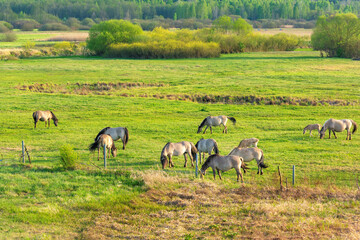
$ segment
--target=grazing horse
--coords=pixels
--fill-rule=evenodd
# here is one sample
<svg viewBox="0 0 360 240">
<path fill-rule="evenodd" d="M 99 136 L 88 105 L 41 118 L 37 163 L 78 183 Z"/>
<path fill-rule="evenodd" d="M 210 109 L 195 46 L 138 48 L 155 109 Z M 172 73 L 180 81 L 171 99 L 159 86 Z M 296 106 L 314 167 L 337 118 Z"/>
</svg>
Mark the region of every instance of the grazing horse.
<svg viewBox="0 0 360 240">
<path fill-rule="evenodd" d="M 237 147 L 233 149 L 228 155 L 235 155 L 240 157 L 243 158 L 244 162 L 249 162 L 253 160 L 254 158 L 256 161 L 258 166 L 258 170 L 257 174 L 259 174 L 263 175 L 263 171 L 262 168 L 267 168 L 268 166 L 264 164 L 264 155 L 262 150 L 258 148 L 241 148 Z M 246 173 L 245 169 L 244 168 L 244 173 Z"/>
<path fill-rule="evenodd" d="M 217 154 L 213 155 L 209 156 L 205 162 L 202 166 L 200 171 L 201 175 L 201 177 L 206 174 L 206 170 L 210 167 L 212 167 L 214 180 L 215 180 L 216 172 L 216 170 L 218 174 L 221 181 L 222 180 L 220 171 L 227 171 L 233 168 L 236 170 L 237 176 L 237 181 L 239 181 L 239 176 L 241 177 L 241 181 L 243 184 L 243 176 L 241 172 L 241 167 L 246 168 L 246 166 L 242 158 L 237 156 L 232 155 L 230 156 L 221 156 Z"/>
<path fill-rule="evenodd" d="M 354 126 L 352 133 L 353 134 L 355 133 L 358 127 L 354 120 L 348 119 L 337 120 L 332 118 L 328 120 L 324 123 L 324 124 L 320 131 L 320 139 L 322 139 L 324 138 L 325 132 L 328 128 L 329 132 L 329 138 L 330 140 L 331 132 L 332 131 L 336 139 L 337 139 L 335 132 L 341 132 L 345 130 L 346 128 L 347 132 L 347 136 L 346 140 L 351 140 L 351 127 Z"/>
<path fill-rule="evenodd" d="M 95 138 L 95 142 L 101 134 L 107 134 L 111 136 L 114 141 L 116 141 L 119 139 L 121 139 L 123 143 L 123 148 L 125 151 L 125 147 L 129 139 L 129 133 L 127 128 L 125 127 L 121 127 L 113 128 L 107 127 L 103 129 L 102 129 Z"/>
<path fill-rule="evenodd" d="M 169 159 L 169 168 L 174 167 L 174 165 L 172 161 L 172 156 L 177 156 L 184 155 L 185 161 L 184 167 L 188 166 L 187 165 L 187 159 L 186 154 L 188 154 L 191 160 L 192 167 L 193 165 L 194 167 L 193 161 L 196 156 L 196 154 L 198 151 L 194 144 L 191 142 L 185 141 L 184 141 L 177 143 L 173 143 L 169 142 L 166 144 L 162 150 L 160 159 L 162 166 L 163 170 L 164 169 Z"/>
<path fill-rule="evenodd" d="M 116 157 L 117 153 L 117 149 L 111 136 L 107 134 L 101 134 L 95 141 L 95 142 L 89 145 L 89 150 L 92 151 L 96 151 L 94 150 L 98 149 L 98 161 L 100 158 L 99 159 L 100 153 L 100 148 L 104 146 L 104 144 L 105 144 L 108 151 L 107 154 L 107 158 L 110 154 L 110 150 L 113 157 Z"/>
<path fill-rule="evenodd" d="M 215 154 L 219 154 L 219 151 L 217 143 L 214 139 L 207 139 L 201 138 L 195 145 L 195 146 L 199 152 L 200 163 L 201 165 L 201 153 L 203 153 L 203 160 L 205 157 L 205 152 L 207 152 L 210 156 L 211 154 L 211 153 L 214 149 Z"/>
<path fill-rule="evenodd" d="M 317 130 L 320 135 L 320 133 L 321 125 L 319 124 L 309 124 L 311 125 L 307 125 L 303 130 L 303 134 L 305 134 L 306 130 L 310 130 L 310 137 L 312 136 L 311 132 L 313 131 L 311 130 Z"/>
<path fill-rule="evenodd" d="M 243 139 L 239 144 L 238 147 L 241 148 L 251 147 L 253 144 L 255 148 L 256 146 L 257 148 L 257 145 L 259 141 L 259 139 L 255 138 L 251 138 L 247 139 Z"/>
<path fill-rule="evenodd" d="M 41 121 L 45 121 L 45 128 L 47 124 L 49 129 L 50 125 L 50 120 L 53 119 L 55 127 L 56 126 L 58 125 L 58 120 L 52 111 L 37 111 L 33 113 L 34 124 L 34 128 L 36 128 L 36 125 L 39 120 Z"/>
<path fill-rule="evenodd" d="M 224 116 L 226 115 L 223 115 L 219 116 L 210 116 L 206 117 L 198 127 L 198 129 L 197 133 L 199 133 L 201 132 L 203 127 L 206 125 L 206 127 L 203 133 L 204 135 L 208 127 L 210 127 L 211 135 L 212 133 L 212 126 L 218 126 L 222 125 L 224 126 L 223 133 L 227 133 L 227 128 L 226 124 L 228 119 L 232 121 L 235 126 L 236 120 L 236 119 L 232 117 Z"/>
</svg>

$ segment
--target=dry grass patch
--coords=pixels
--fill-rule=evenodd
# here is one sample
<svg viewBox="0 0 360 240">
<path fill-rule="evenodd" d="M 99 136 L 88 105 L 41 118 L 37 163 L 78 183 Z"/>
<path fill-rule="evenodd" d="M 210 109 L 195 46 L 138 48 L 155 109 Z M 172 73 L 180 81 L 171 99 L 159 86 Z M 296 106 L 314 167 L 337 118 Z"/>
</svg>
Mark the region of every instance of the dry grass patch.
<svg viewBox="0 0 360 240">
<path fill-rule="evenodd" d="M 53 42 L 56 41 L 68 41 L 85 42 L 88 37 L 88 33 L 86 32 L 61 32 L 60 34 L 43 40 L 41 41 L 49 41 Z"/>
<path fill-rule="evenodd" d="M 282 191 L 274 187 L 258 187 L 250 184 L 228 189 L 223 182 L 192 180 L 184 179 L 179 176 L 168 176 L 165 172 L 153 170 L 140 174 L 150 189 L 139 197 L 145 202 L 155 203 L 160 209 L 139 209 L 124 213 L 112 213 L 98 217 L 92 226 L 84 230 L 82 237 L 86 239 L 108 239 L 112 238 L 131 239 L 219 239 L 227 238 L 242 239 L 287 239 L 291 238 L 318 239 L 340 238 L 353 239 L 358 239 L 360 230 L 360 193 L 344 189 L 333 188 L 327 189 L 302 187 L 292 188 Z"/>
</svg>

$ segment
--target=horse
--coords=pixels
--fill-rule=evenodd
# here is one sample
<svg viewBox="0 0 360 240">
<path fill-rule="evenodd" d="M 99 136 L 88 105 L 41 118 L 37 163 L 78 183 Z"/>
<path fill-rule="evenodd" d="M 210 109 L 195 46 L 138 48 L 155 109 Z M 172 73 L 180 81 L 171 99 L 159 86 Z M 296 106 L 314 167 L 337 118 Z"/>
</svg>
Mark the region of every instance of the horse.
<svg viewBox="0 0 360 240">
<path fill-rule="evenodd" d="M 95 138 L 95 142 L 101 134 L 107 134 L 111 136 L 114 141 L 116 141 L 119 139 L 121 139 L 123 143 L 123 148 L 125 151 L 125 147 L 129 139 L 129 133 L 127 128 L 125 127 L 121 127 L 113 128 L 107 127 L 103 129 L 102 129 Z"/>
<path fill-rule="evenodd" d="M 217 154 L 213 154 L 207 158 L 205 162 L 202 166 L 200 171 L 201 177 L 202 179 L 204 174 L 206 174 L 206 170 L 210 167 L 212 167 L 214 180 L 215 180 L 216 172 L 215 173 L 216 170 L 218 174 L 221 181 L 222 180 L 220 171 L 227 171 L 233 168 L 236 170 L 237 176 L 237 181 L 239 181 L 239 176 L 241 177 L 241 181 L 243 184 L 243 176 L 241 172 L 241 167 L 246 168 L 246 166 L 243 160 L 243 158 L 233 155 L 229 156 L 221 156 Z"/>
<path fill-rule="evenodd" d="M 117 154 L 117 149 L 111 136 L 107 134 L 101 134 L 95 141 L 95 142 L 89 145 L 89 150 L 92 151 L 96 151 L 94 150 L 98 149 L 98 161 L 100 158 L 100 148 L 104 146 L 105 143 L 107 150 L 107 158 L 110 154 L 110 150 L 113 157 L 115 158 Z"/>
<path fill-rule="evenodd" d="M 347 135 L 346 140 L 350 140 L 352 139 L 351 134 L 351 127 L 354 126 L 352 133 L 353 135 L 357 130 L 358 127 L 354 120 L 349 119 L 335 120 L 337 119 L 329 118 L 324 124 L 320 131 L 320 139 L 323 139 L 325 134 L 325 132 L 328 128 L 329 132 L 329 138 L 330 140 L 331 132 L 332 131 L 335 137 L 336 140 L 337 138 L 335 132 L 341 132 L 345 130 L 346 128 L 347 132 Z"/>
<path fill-rule="evenodd" d="M 259 139 L 255 138 L 251 138 L 247 139 L 243 139 L 239 144 L 238 147 L 241 148 L 251 147 L 253 144 L 255 148 L 256 146 L 257 148 L 257 145 L 259 141 Z"/>
<path fill-rule="evenodd" d="M 205 152 L 207 152 L 210 156 L 211 154 L 211 153 L 214 149 L 215 154 L 219 154 L 219 151 L 217 143 L 214 139 L 207 139 L 201 138 L 195 145 L 195 146 L 199 152 L 200 163 L 201 165 L 201 153 L 203 153 L 203 160 L 205 157 Z"/>
<path fill-rule="evenodd" d="M 37 112 L 33 112 L 34 126 L 35 129 L 36 127 L 36 125 L 39 120 L 41 121 L 45 121 L 45 128 L 47 124 L 49 129 L 50 125 L 50 120 L 52 119 L 54 121 L 54 125 L 57 126 L 58 124 L 58 120 L 52 111 L 35 111 Z"/>
<path fill-rule="evenodd" d="M 238 156 L 243 158 L 244 162 L 249 162 L 253 160 L 254 158 L 256 161 L 258 166 L 258 170 L 257 174 L 259 174 L 263 175 L 263 171 L 262 168 L 266 168 L 269 167 L 265 164 L 264 163 L 264 155 L 262 150 L 258 148 L 243 148 L 237 147 L 233 149 L 228 155 L 233 155 Z M 246 171 L 244 168 L 244 173 L 246 173 Z"/>
<path fill-rule="evenodd" d="M 320 135 L 320 133 L 321 125 L 319 124 L 309 124 L 311 125 L 307 125 L 303 130 L 303 134 L 305 134 L 306 130 L 310 130 L 310 137 L 312 136 L 311 131 L 313 130 L 317 130 Z"/>
<path fill-rule="evenodd" d="M 185 161 L 184 167 L 188 166 L 187 165 L 187 159 L 186 154 L 188 154 L 191 160 L 192 167 L 194 166 L 193 161 L 196 156 L 196 154 L 198 151 L 194 144 L 191 142 L 185 141 L 181 141 L 183 142 L 174 143 L 168 142 L 164 147 L 162 150 L 160 160 L 162 165 L 162 169 L 164 169 L 169 159 L 169 168 L 174 167 L 174 165 L 172 161 L 172 156 L 177 156 L 184 155 Z"/>
<path fill-rule="evenodd" d="M 226 124 L 228 119 L 233 122 L 234 126 L 236 123 L 236 119 L 232 117 L 224 116 L 226 115 L 223 115 L 219 116 L 210 116 L 206 117 L 198 127 L 198 129 L 197 133 L 199 133 L 201 132 L 203 127 L 206 125 L 206 127 L 203 133 L 204 135 L 208 127 L 210 127 L 211 135 L 212 133 L 212 126 L 218 126 L 222 125 L 224 126 L 223 133 L 227 133 L 227 128 Z"/>
</svg>

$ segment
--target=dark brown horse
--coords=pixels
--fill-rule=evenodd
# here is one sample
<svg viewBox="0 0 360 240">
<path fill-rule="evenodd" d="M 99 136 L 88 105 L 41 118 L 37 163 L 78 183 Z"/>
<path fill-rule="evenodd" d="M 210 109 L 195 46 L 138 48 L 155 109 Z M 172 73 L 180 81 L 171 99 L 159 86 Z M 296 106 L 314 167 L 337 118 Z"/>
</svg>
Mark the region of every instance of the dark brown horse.
<svg viewBox="0 0 360 240">
<path fill-rule="evenodd" d="M 37 111 L 33 113 L 34 124 L 34 128 L 36 128 L 36 125 L 38 121 L 45 121 L 45 128 L 47 124 L 47 126 L 50 127 L 50 120 L 52 119 L 54 121 L 54 125 L 57 126 L 58 124 L 58 120 L 52 111 Z"/>
</svg>

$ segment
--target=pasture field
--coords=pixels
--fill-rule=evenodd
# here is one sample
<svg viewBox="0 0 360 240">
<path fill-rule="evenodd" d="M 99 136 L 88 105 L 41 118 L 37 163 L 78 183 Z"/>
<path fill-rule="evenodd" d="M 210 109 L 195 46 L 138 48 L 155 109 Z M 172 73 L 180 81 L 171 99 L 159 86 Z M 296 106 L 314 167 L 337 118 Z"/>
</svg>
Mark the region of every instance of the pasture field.
<svg viewBox="0 0 360 240">
<path fill-rule="evenodd" d="M 39 58 L 0 62 L 1 81 L 0 90 L 0 201 L 0 238 L 27 238 L 32 239 L 65 238 L 98 239 L 117 238 L 164 239 L 275 238 L 315 238 L 320 239 L 337 238 L 359 239 L 360 192 L 356 184 L 360 169 L 359 164 L 360 134 L 355 132 L 351 141 L 345 141 L 346 133 L 337 133 L 338 139 L 322 139 L 301 134 L 304 126 L 314 123 L 322 124 L 329 118 L 350 118 L 360 124 L 360 71 L 360 62 L 346 59 L 320 58 L 318 52 L 274 52 L 225 55 L 218 59 L 150 60 L 134 60 L 73 57 L 65 58 Z M 255 162 L 250 162 L 244 185 L 237 183 L 234 169 L 222 174 L 223 180 L 212 180 L 211 170 L 203 180 L 194 178 L 194 168 L 183 168 L 183 157 L 174 157 L 175 169 L 160 170 L 160 151 L 166 143 L 187 140 L 196 143 L 201 137 L 217 139 L 221 154 L 227 154 L 244 138 L 256 137 L 260 139 L 258 147 L 264 150 L 265 162 L 269 166 L 261 177 L 256 175 L 257 168 Z M 126 151 L 121 150 L 122 142 L 116 142 L 118 157 L 109 159 L 107 171 L 103 170 L 101 161 L 86 149 L 99 131 L 106 126 L 127 126 L 131 135 Z M 308 99 L 315 102 L 326 101 L 315 106 L 287 105 L 202 103 L 190 100 L 193 95 L 214 97 L 221 96 L 290 97 L 296 99 Z M 237 125 L 228 124 L 228 134 L 221 134 L 222 128 L 213 128 L 213 134 L 196 134 L 197 127 L 207 115 L 223 115 L 236 117 Z M 79 168 L 73 171 L 63 171 L 59 166 L 59 148 L 65 144 L 72 144 L 80 156 Z M 33 128 L 32 111 L 51 109 L 59 119 L 59 126 L 47 129 L 41 121 L 36 129 Z M 30 151 L 32 164 L 19 164 L 22 139 Z M 288 191 L 279 191 L 278 166 L 289 182 Z M 291 186 L 291 165 L 296 165 L 296 186 Z M 344 106 L 333 104 L 340 101 Z"/>
</svg>

